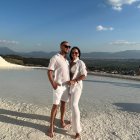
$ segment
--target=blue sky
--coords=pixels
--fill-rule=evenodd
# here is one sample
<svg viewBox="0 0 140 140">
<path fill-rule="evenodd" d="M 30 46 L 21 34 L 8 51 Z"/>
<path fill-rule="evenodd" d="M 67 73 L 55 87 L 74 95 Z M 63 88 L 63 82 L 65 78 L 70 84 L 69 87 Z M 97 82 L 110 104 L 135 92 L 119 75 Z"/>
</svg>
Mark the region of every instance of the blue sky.
<svg viewBox="0 0 140 140">
<path fill-rule="evenodd" d="M 44 51 L 48 52 L 55 51 L 59 50 L 59 45 L 61 41 L 66 40 L 70 42 L 71 46 L 79 46 L 83 52 L 102 52 L 100 51 L 109 52 L 113 52 L 127 50 L 140 50 L 140 0 L 0 0 L 0 47 L 5 46 L 10 48 L 16 51 L 22 51 L 26 52 L 33 51 Z"/>
</svg>

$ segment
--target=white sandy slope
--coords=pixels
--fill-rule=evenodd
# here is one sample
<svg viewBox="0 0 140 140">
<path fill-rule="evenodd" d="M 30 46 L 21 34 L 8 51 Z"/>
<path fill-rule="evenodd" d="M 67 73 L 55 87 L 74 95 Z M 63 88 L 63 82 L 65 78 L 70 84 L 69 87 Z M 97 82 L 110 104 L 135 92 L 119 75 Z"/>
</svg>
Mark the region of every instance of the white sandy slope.
<svg viewBox="0 0 140 140">
<path fill-rule="evenodd" d="M 0 69 L 23 69 L 32 68 L 41 69 L 39 68 L 43 69 L 46 69 L 46 67 L 36 67 L 28 66 L 24 66 L 16 64 L 13 64 L 8 62 L 0 56 Z"/>
<path fill-rule="evenodd" d="M 0 56 L 0 66 L 1 70 L 3 67 L 4 69 L 7 68 L 17 68 L 15 69 L 21 68 L 25 68 L 25 66 L 18 65 L 16 64 L 12 64 L 8 62 Z"/>
</svg>

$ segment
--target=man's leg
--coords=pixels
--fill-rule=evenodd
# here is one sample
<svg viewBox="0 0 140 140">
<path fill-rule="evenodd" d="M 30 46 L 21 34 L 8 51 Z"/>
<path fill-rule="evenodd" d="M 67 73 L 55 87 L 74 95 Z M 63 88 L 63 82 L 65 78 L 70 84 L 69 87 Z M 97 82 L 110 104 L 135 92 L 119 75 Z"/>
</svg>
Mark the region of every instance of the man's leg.
<svg viewBox="0 0 140 140">
<path fill-rule="evenodd" d="M 52 138 L 54 135 L 54 121 L 56 116 L 58 105 L 53 104 L 51 111 L 50 125 L 49 132 L 48 131 L 48 136 L 50 136 Z"/>
<path fill-rule="evenodd" d="M 63 128 L 67 125 L 64 120 L 64 117 L 66 109 L 66 103 L 68 102 L 69 98 L 69 87 L 65 86 L 63 87 L 64 89 L 63 94 L 61 98 L 61 104 L 60 108 L 61 116 L 61 125 Z M 69 123 L 68 122 L 68 124 L 69 124 Z"/>
<path fill-rule="evenodd" d="M 60 110 L 61 114 L 61 126 L 64 128 L 66 125 L 64 121 L 64 116 L 66 108 L 66 102 L 62 101 L 61 102 Z"/>
</svg>

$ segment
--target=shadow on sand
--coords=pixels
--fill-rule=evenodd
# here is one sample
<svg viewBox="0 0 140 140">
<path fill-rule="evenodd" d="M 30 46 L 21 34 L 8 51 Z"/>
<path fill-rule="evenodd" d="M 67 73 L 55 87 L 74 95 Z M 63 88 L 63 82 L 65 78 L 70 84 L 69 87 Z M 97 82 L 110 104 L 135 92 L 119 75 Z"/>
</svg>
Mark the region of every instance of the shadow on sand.
<svg viewBox="0 0 140 140">
<path fill-rule="evenodd" d="M 119 110 L 130 112 L 140 113 L 140 104 L 134 103 L 114 103 L 113 105 L 117 106 L 118 108 L 119 106 Z"/>
<path fill-rule="evenodd" d="M 49 128 L 49 126 L 46 126 L 44 125 L 31 122 L 22 120 L 19 120 L 18 117 L 33 119 L 46 121 L 48 122 L 50 121 L 50 117 L 49 116 L 45 116 L 36 114 L 30 114 L 19 112 L 9 110 L 1 109 L 0 110 L 0 122 L 8 123 L 16 125 L 28 127 L 36 129 L 40 131 L 41 131 L 46 134 L 48 132 Z M 57 126 L 60 128 L 55 128 L 55 133 L 58 133 L 63 135 L 67 135 L 71 136 L 72 135 L 67 134 L 67 130 L 62 129 L 60 125 L 60 119 L 57 119 L 56 117 L 55 122 L 55 126 Z M 17 118 L 12 118 L 12 116 L 16 116 L 18 118 L 16 119 Z M 4 116 L 7 115 L 9 116 Z"/>
</svg>

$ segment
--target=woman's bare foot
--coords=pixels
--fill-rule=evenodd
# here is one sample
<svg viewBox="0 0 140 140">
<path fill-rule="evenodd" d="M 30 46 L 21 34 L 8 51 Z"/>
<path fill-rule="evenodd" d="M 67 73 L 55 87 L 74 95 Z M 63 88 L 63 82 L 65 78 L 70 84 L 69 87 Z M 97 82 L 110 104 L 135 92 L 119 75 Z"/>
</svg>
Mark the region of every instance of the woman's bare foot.
<svg viewBox="0 0 140 140">
<path fill-rule="evenodd" d="M 81 134 L 77 133 L 76 132 L 75 139 L 80 139 L 80 135 Z"/>
</svg>

